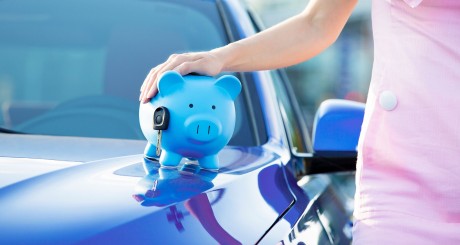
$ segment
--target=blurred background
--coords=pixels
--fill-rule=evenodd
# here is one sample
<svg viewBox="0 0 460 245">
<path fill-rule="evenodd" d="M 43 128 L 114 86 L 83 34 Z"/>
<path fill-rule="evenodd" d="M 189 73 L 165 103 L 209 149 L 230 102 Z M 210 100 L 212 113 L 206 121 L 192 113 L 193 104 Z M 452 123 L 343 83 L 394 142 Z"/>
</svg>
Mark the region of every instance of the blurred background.
<svg viewBox="0 0 460 245">
<path fill-rule="evenodd" d="M 131 100 L 133 111 L 137 109 L 138 88 L 150 68 L 163 61 L 172 53 L 181 51 L 178 47 L 186 46 L 188 50 L 206 50 L 224 45 L 223 41 L 215 37 L 223 36 L 223 30 L 215 28 L 212 22 L 201 22 L 204 17 L 191 16 L 189 21 L 177 24 L 176 17 L 148 14 L 141 1 L 126 5 L 112 4 L 109 12 L 102 2 L 93 3 L 93 11 L 87 12 L 84 3 L 60 3 L 50 8 L 45 4 L 32 1 L 22 8 L 15 8 L 14 1 L 7 1 L 4 8 L 0 12 L 0 41 L 0 111 L 0 127 L 11 128 L 47 112 L 66 101 L 84 96 L 103 95 L 111 95 Z M 337 41 L 323 53 L 307 62 L 286 68 L 287 75 L 290 80 L 308 125 L 311 128 L 315 112 L 321 102 L 330 98 L 339 98 L 365 102 L 371 71 L 373 56 L 370 13 L 371 1 L 360 1 Z M 308 3 L 308 0 L 242 0 L 255 13 L 266 28 L 274 25 L 302 11 Z M 153 33 L 169 29 L 174 29 L 189 30 L 185 33 L 169 32 L 165 33 L 169 38 L 157 39 Z M 74 10 L 74 14 L 62 15 L 69 6 Z M 147 23 L 162 23 L 155 27 Z M 207 33 L 207 39 L 202 39 L 202 33 Z M 180 41 L 185 37 L 191 40 L 187 42 Z M 200 31 L 196 31 L 196 26 L 200 26 Z M 84 19 L 80 13 L 86 13 Z M 156 42 L 156 48 L 150 44 Z"/>
<path fill-rule="evenodd" d="M 324 52 L 312 59 L 298 65 L 286 68 L 286 72 L 291 82 L 299 103 L 307 120 L 307 125 L 311 126 L 313 120 L 314 114 L 320 103 L 326 99 L 337 98 L 365 102 L 371 75 L 373 56 L 373 47 L 371 23 L 371 1 L 359 1 L 352 15 L 340 36 L 336 42 Z M 303 0 L 244 0 L 247 5 L 251 8 L 260 19 L 265 28 L 270 27 L 286 19 L 299 13 L 304 10 L 309 1 Z"/>
</svg>

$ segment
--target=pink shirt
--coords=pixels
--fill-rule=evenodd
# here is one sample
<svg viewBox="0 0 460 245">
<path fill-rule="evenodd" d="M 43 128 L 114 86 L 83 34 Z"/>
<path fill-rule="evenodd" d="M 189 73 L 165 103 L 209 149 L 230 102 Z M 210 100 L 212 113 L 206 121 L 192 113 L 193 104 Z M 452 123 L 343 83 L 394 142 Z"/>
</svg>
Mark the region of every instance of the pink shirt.
<svg viewBox="0 0 460 245">
<path fill-rule="evenodd" d="M 355 213 L 354 244 L 460 244 L 460 0 L 373 0 L 374 66 L 360 142 L 356 179 L 357 183 Z"/>
</svg>

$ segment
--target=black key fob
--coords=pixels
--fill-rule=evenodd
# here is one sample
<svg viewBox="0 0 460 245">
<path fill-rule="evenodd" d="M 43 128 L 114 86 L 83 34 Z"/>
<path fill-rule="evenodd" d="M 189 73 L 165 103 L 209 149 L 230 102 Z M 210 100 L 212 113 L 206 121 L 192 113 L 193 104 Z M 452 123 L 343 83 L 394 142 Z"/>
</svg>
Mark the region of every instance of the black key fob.
<svg viewBox="0 0 460 245">
<path fill-rule="evenodd" d="M 156 108 L 153 115 L 153 129 L 156 130 L 165 130 L 168 128 L 169 124 L 170 115 L 168 109 L 165 107 L 161 106 L 157 108 Z"/>
</svg>

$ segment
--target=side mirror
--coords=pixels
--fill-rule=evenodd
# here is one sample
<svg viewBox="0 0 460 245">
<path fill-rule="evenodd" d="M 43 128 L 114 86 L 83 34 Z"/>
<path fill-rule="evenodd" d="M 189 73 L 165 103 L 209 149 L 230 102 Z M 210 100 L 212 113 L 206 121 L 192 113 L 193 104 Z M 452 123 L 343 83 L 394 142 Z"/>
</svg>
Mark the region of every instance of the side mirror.
<svg viewBox="0 0 460 245">
<path fill-rule="evenodd" d="M 356 156 L 356 150 L 363 120 L 365 104 L 357 102 L 337 99 L 331 99 L 323 102 L 317 111 L 313 127 L 313 148 L 315 156 L 336 157 L 349 157 Z"/>
</svg>

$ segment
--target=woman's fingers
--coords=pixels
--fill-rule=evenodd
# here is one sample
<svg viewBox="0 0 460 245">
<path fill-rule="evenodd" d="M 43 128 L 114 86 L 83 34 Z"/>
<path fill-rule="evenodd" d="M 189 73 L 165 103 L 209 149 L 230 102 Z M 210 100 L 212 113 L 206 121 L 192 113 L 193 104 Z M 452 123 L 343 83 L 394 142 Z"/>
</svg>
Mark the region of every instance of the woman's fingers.
<svg viewBox="0 0 460 245">
<path fill-rule="evenodd" d="M 174 54 L 169 57 L 167 61 L 162 64 L 159 65 L 151 70 L 147 76 L 142 86 L 141 87 L 141 93 L 139 99 L 142 103 L 146 103 L 147 102 L 156 95 L 158 91 L 157 86 L 157 81 L 160 75 L 164 72 L 173 69 L 170 67 L 174 67 L 176 63 L 180 63 L 181 59 L 183 59 L 184 58 L 178 59 L 177 57 L 181 55 Z"/>
<path fill-rule="evenodd" d="M 144 101 L 145 101 L 146 94 L 151 90 L 154 85 L 156 86 L 155 81 L 156 75 L 157 77 L 158 72 L 161 68 L 169 63 L 173 60 L 174 60 L 177 55 L 178 54 L 174 54 L 170 56 L 167 61 L 161 64 L 150 70 L 149 74 L 146 77 L 140 90 L 141 90 L 141 94 L 140 95 L 139 100 L 145 103 Z"/>
<path fill-rule="evenodd" d="M 153 74 L 155 68 L 154 68 L 150 70 L 143 83 L 140 89 L 140 92 L 139 101 L 141 101 L 143 97 L 144 91 L 145 91 L 147 86 L 148 86 L 149 81 Z"/>
<path fill-rule="evenodd" d="M 141 94 L 141 99 L 139 100 L 143 103 L 146 103 L 157 94 L 158 90 L 157 85 L 157 81 L 160 75 L 165 71 L 169 69 L 169 67 L 173 65 L 177 56 L 178 55 L 171 55 L 165 63 L 158 65 L 158 66 L 151 70 L 151 72 L 146 80 L 146 83 Z"/>
<path fill-rule="evenodd" d="M 142 103 L 146 103 L 158 93 L 157 84 L 159 77 L 165 72 L 170 70 L 174 70 L 181 74 L 181 75 L 185 75 L 194 72 L 205 75 L 215 75 L 220 72 L 221 66 L 219 62 L 208 52 L 199 52 L 197 53 L 174 54 L 169 57 L 167 61 L 159 65 L 151 70 L 144 81 L 143 85 L 141 87 L 141 93 L 139 98 Z"/>
<path fill-rule="evenodd" d="M 140 98 L 139 100 L 145 103 L 144 100 L 145 100 L 145 96 L 150 89 L 153 85 L 153 81 L 152 79 L 154 76 L 158 68 L 156 67 L 152 69 L 151 70 L 147 76 L 142 87 Z"/>
<path fill-rule="evenodd" d="M 208 75 L 212 76 L 218 74 L 212 68 L 210 64 L 209 64 L 204 58 L 189 62 L 185 62 L 181 64 L 173 69 L 182 75 L 187 74 L 193 73 L 191 72 L 197 73 L 203 75 Z"/>
</svg>

